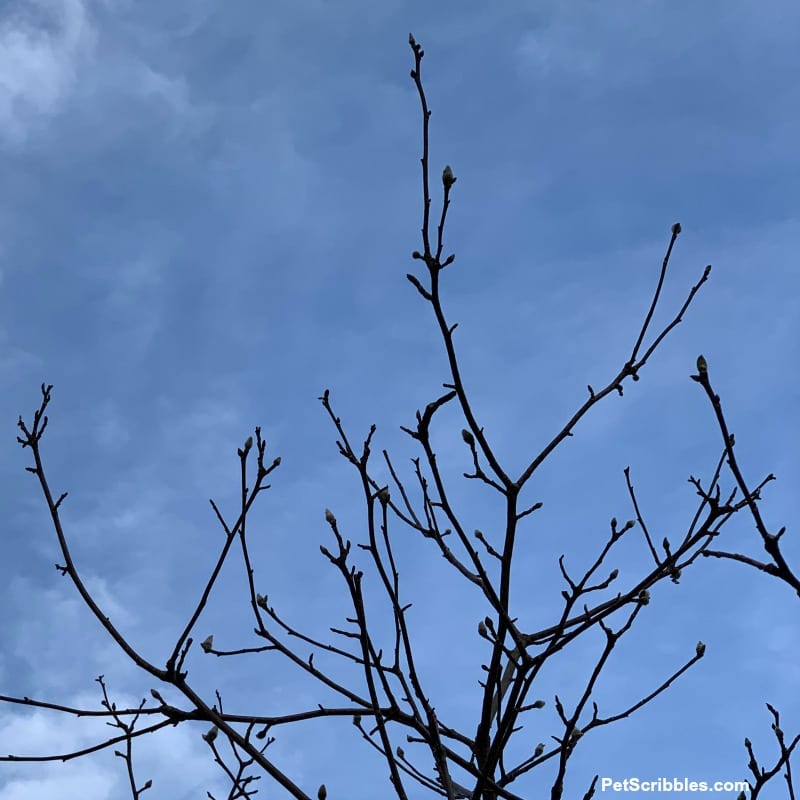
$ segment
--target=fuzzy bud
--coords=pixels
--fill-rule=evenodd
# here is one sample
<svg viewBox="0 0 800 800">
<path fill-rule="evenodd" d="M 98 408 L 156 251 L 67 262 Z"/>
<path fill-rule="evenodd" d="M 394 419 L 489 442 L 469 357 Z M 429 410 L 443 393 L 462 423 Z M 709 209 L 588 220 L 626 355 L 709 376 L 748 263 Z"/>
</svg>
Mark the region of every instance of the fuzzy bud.
<svg viewBox="0 0 800 800">
<path fill-rule="evenodd" d="M 317 796 L 318 800 L 326 800 L 327 796 L 327 792 L 325 784 L 321 784 L 318 790 Z"/>
<path fill-rule="evenodd" d="M 384 487 L 378 491 L 377 496 L 379 500 L 383 505 L 388 504 L 390 499 L 390 495 L 388 487 Z"/>
<path fill-rule="evenodd" d="M 643 589 L 638 596 L 638 602 L 644 605 L 649 604 L 650 600 L 650 594 L 647 589 Z"/>
<path fill-rule="evenodd" d="M 546 704 L 544 700 L 539 699 L 535 701 L 531 706 L 535 709 L 539 709 L 543 708 Z"/>
<path fill-rule="evenodd" d="M 245 453 L 249 452 L 253 445 L 253 437 L 249 435 L 245 442 L 244 449 Z"/>
<path fill-rule="evenodd" d="M 442 173 L 442 181 L 445 188 L 449 188 L 455 183 L 456 179 L 453 173 L 452 169 L 450 165 L 446 165 Z"/>
<path fill-rule="evenodd" d="M 672 233 L 676 235 L 680 234 L 682 229 L 680 224 L 681 223 L 677 222 L 672 225 L 671 229 Z"/>
<path fill-rule="evenodd" d="M 702 354 L 697 357 L 696 365 L 698 373 L 702 375 L 706 373 L 708 369 L 706 360 Z"/>
<path fill-rule="evenodd" d="M 571 738 L 572 740 L 576 740 L 580 738 L 583 734 L 582 730 L 580 728 L 576 727 L 577 728 L 574 728 L 571 734 Z"/>
<path fill-rule="evenodd" d="M 534 756 L 537 757 L 541 755 L 544 751 L 545 747 L 544 743 L 539 742 L 536 747 L 534 752 Z"/>
<path fill-rule="evenodd" d="M 330 525 L 336 525 L 336 519 L 330 509 L 325 509 L 325 518 L 326 522 Z"/>
<path fill-rule="evenodd" d="M 699 657 L 703 657 L 706 649 L 706 645 L 701 641 L 699 641 L 696 646 L 696 655 Z"/>
<path fill-rule="evenodd" d="M 481 620 L 478 624 L 478 631 L 479 635 L 483 638 L 487 638 L 488 634 L 486 624 Z"/>
<path fill-rule="evenodd" d="M 218 734 L 218 729 L 216 726 L 212 726 L 206 733 L 202 735 L 203 740 L 207 742 L 208 744 L 212 744 L 216 739 Z"/>
<path fill-rule="evenodd" d="M 609 582 L 614 580 L 618 577 L 619 573 L 618 569 L 614 568 L 616 569 L 613 569 L 609 576 Z"/>
<path fill-rule="evenodd" d="M 628 530 L 634 527 L 636 523 L 636 521 L 632 519 L 630 520 L 629 520 L 625 523 L 624 530 Z"/>
<path fill-rule="evenodd" d="M 267 598 L 260 594 L 256 594 L 256 602 L 258 606 L 262 609 L 266 611 L 267 609 Z"/>
<path fill-rule="evenodd" d="M 201 648 L 202 648 L 204 652 L 210 652 L 213 647 L 213 635 L 209 635 L 201 644 Z"/>
</svg>

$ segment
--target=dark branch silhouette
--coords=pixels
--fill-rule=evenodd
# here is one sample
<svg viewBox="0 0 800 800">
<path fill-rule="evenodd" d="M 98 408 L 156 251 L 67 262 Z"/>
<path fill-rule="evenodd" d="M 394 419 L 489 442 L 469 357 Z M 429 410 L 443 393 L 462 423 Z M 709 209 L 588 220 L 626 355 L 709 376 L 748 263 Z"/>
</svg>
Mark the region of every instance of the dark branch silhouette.
<svg viewBox="0 0 800 800">
<path fill-rule="evenodd" d="M 362 588 L 363 571 L 353 563 L 352 544 L 331 510 L 323 512 L 330 540 L 319 549 L 340 577 L 351 608 L 343 627 L 331 627 L 331 641 L 315 638 L 282 616 L 257 588 L 256 566 L 249 555 L 247 519 L 258 496 L 271 487 L 265 480 L 280 467 L 280 458 L 267 459 L 267 445 L 259 426 L 238 451 L 241 503 L 236 518 L 228 521 L 212 499 L 211 507 L 225 535 L 217 560 L 184 627 L 160 667 L 144 658 L 122 635 L 87 588 L 71 555 L 59 510 L 67 494 L 54 498 L 45 470 L 41 448 L 53 386 L 41 385 L 42 400 L 29 426 L 20 417 L 18 442 L 31 453 L 33 465 L 26 468 L 37 478 L 51 517 L 63 561 L 55 568 L 70 579 L 89 611 L 136 666 L 182 699 L 183 707 L 167 704 L 157 689 L 135 707 L 120 709 L 111 701 L 102 675 L 100 709 L 83 709 L 27 698 L 0 696 L 0 701 L 78 717 L 104 717 L 116 732 L 94 746 L 66 754 L 0 756 L 0 761 L 69 760 L 109 747 L 125 762 L 131 796 L 138 799 L 153 784 L 134 777 L 134 742 L 167 726 L 200 724 L 204 741 L 231 785 L 229 797 L 253 798 L 264 774 L 291 798 L 326 800 L 327 788 L 302 789 L 268 752 L 282 726 L 320 718 L 344 718 L 355 727 L 370 752 L 387 763 L 390 786 L 376 787 L 372 796 L 406 798 L 424 788 L 431 796 L 477 800 L 523 800 L 515 782 L 537 769 L 548 776 L 552 800 L 563 797 L 570 758 L 598 730 L 631 715 L 663 693 L 704 657 L 704 643 L 652 680 L 650 691 L 628 707 L 601 710 L 593 697 L 599 677 L 612 664 L 616 644 L 645 617 L 653 586 L 667 579 L 675 583 L 704 556 L 734 560 L 782 580 L 800 594 L 800 583 L 779 547 L 785 528 L 770 534 L 758 506 L 771 474 L 751 489 L 742 474 L 719 396 L 713 391 L 705 358 L 699 357 L 694 378 L 706 392 L 722 435 L 723 450 L 708 481 L 690 477 L 700 500 L 683 534 L 655 543 L 626 467 L 624 474 L 634 516 L 622 525 L 611 518 L 607 538 L 583 574 L 570 573 L 562 556 L 557 563 L 564 582 L 561 611 L 548 627 L 532 631 L 516 618 L 511 605 L 512 571 L 520 528 L 542 503 L 523 504 L 520 494 L 532 476 L 598 403 L 611 395 L 623 396 L 625 381 L 639 382 L 661 342 L 680 322 L 712 270 L 706 266 L 667 325 L 659 331 L 650 329 L 682 226 L 673 224 L 657 283 L 629 356 L 598 390 L 590 386 L 562 427 L 516 478 L 503 467 L 472 405 L 459 364 L 453 324 L 444 312 L 440 274 L 454 263 L 454 253 L 443 258 L 446 221 L 457 179 L 449 165 L 441 173 L 441 215 L 433 231 L 429 131 L 431 115 L 422 80 L 423 50 L 411 35 L 414 64 L 411 74 L 422 112 L 422 249 L 412 253 L 421 270 L 406 277 L 432 311 L 449 364 L 441 395 L 432 399 L 403 430 L 422 451 L 413 461 L 413 477 L 421 500 L 412 500 L 404 478 L 385 449 L 380 454 L 392 480 L 388 486 L 373 477 L 374 424 L 358 443 L 347 433 L 326 389 L 319 398 L 335 429 L 339 453 L 356 472 L 366 513 L 364 540 L 357 545 L 392 611 L 391 649 L 380 647 L 387 631 L 376 626 Z M 419 535 L 466 580 L 467 591 L 478 592 L 487 610 L 476 631 L 487 644 L 480 701 L 470 730 L 458 730 L 440 716 L 419 672 L 391 532 L 397 528 Z M 209 635 L 199 649 L 218 658 L 267 653 L 281 656 L 338 698 L 338 705 L 309 708 L 272 716 L 228 713 L 220 695 L 204 699 L 192 685 L 188 664 L 197 625 L 224 564 L 240 553 L 253 624 L 254 643 L 220 650 Z M 539 743 L 515 764 L 507 764 L 509 745 L 526 721 L 547 702 L 531 694 L 545 665 L 593 629 L 605 639 L 578 700 L 569 706 L 557 694 L 553 699 L 559 722 L 549 744 Z M 499 537 L 466 530 L 451 501 L 451 484 L 438 463 L 430 436 L 439 410 L 455 406 L 464 421 L 461 437 L 472 469 L 462 477 L 485 484 L 503 500 Z M 718 549 L 723 526 L 741 510 L 751 515 L 771 562 Z M 786 744 L 775 708 L 769 706 L 780 754 L 773 769 L 760 768 L 747 739 L 752 797 L 782 768 L 792 796 L 790 758 L 800 736 Z M 617 569 L 606 566 L 620 541 L 641 535 L 649 553 L 638 579 L 623 584 Z M 358 668 L 361 680 L 346 686 L 314 663 L 315 652 Z M 736 484 L 723 500 L 723 469 L 727 464 Z M 594 795 L 596 775 L 583 797 Z"/>
</svg>

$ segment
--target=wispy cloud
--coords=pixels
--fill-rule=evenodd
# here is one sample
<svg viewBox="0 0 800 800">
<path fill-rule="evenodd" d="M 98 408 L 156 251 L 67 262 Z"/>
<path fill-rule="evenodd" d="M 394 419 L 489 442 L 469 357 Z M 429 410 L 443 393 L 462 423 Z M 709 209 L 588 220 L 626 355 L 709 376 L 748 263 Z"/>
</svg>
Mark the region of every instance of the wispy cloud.
<svg viewBox="0 0 800 800">
<path fill-rule="evenodd" d="M 53 4 L 35 0 L 22 9 L 17 8 L 0 16 L 0 134 L 6 145 L 23 146 L 29 136 L 59 113 L 69 100 L 83 69 L 91 64 L 96 42 L 96 33 L 89 19 L 89 14 L 84 0 L 59 0 Z"/>
</svg>

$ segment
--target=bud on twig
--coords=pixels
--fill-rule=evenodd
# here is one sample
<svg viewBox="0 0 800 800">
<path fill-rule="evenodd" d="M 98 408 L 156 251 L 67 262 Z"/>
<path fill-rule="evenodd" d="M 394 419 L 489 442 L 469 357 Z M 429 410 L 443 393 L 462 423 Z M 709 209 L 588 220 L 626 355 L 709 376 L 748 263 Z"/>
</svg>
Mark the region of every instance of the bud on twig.
<svg viewBox="0 0 800 800">
<path fill-rule="evenodd" d="M 699 641 L 696 646 L 696 655 L 699 657 L 703 657 L 706 649 L 706 645 L 701 641 Z"/>
<path fill-rule="evenodd" d="M 699 374 L 703 374 L 707 373 L 707 364 L 706 360 L 702 354 L 697 357 L 696 365 Z"/>
<path fill-rule="evenodd" d="M 672 225 L 671 229 L 672 233 L 676 235 L 680 234 L 682 229 L 680 224 L 681 223 L 677 222 Z"/>
<path fill-rule="evenodd" d="M 470 431 L 466 429 L 462 429 L 461 434 L 463 440 L 468 446 L 472 447 L 474 444 L 474 436 Z"/>
<path fill-rule="evenodd" d="M 642 589 L 638 596 L 638 602 L 644 605 L 649 604 L 650 600 L 650 592 L 646 589 Z"/>
<path fill-rule="evenodd" d="M 483 638 L 488 638 L 487 627 L 483 621 L 479 621 L 478 626 L 478 631 L 479 635 Z"/>
<path fill-rule="evenodd" d="M 543 708 L 546 704 L 544 700 L 540 699 L 535 701 L 531 706 L 535 709 L 539 709 Z"/>
<path fill-rule="evenodd" d="M 378 491 L 377 496 L 379 500 L 383 505 L 388 504 L 390 498 L 390 494 L 387 487 L 384 487 Z"/>
<path fill-rule="evenodd" d="M 256 594 L 256 602 L 258 606 L 262 609 L 266 611 L 267 609 L 267 598 L 260 594 Z"/>
<path fill-rule="evenodd" d="M 212 726 L 212 728 L 201 736 L 209 745 L 213 743 L 217 737 L 218 733 L 218 729 L 216 726 Z"/>
<path fill-rule="evenodd" d="M 210 652 L 213 647 L 213 635 L 209 635 L 201 644 L 201 648 L 206 652 Z"/>
<path fill-rule="evenodd" d="M 451 165 L 446 165 L 443 171 L 442 176 L 442 181 L 445 188 L 449 188 L 455 183 L 456 179 L 450 166 Z"/>
<path fill-rule="evenodd" d="M 327 792 L 325 784 L 321 784 L 318 790 L 317 796 L 318 800 L 326 800 L 327 796 Z"/>
<path fill-rule="evenodd" d="M 336 519 L 330 509 L 325 509 L 325 519 L 328 524 L 332 526 L 336 524 Z"/>
<path fill-rule="evenodd" d="M 545 744 L 540 742 L 536 747 L 534 752 L 534 756 L 536 757 L 540 756 L 543 752 L 545 748 Z"/>
</svg>

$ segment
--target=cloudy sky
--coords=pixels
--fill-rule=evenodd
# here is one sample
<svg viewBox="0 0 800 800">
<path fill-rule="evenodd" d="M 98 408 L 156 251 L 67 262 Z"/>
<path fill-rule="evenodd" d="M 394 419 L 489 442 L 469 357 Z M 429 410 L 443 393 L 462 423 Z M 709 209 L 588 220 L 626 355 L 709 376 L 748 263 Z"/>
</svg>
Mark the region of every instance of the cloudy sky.
<svg viewBox="0 0 800 800">
<path fill-rule="evenodd" d="M 107 614 L 146 658 L 163 665 L 204 584 L 224 539 L 207 499 L 236 517 L 239 447 L 257 424 L 281 463 L 249 524 L 257 587 L 292 625 L 319 637 L 349 616 L 344 584 L 318 550 L 333 541 L 323 511 L 332 508 L 346 537 L 364 541 L 364 514 L 357 474 L 337 453 L 335 431 L 317 399 L 324 388 L 355 443 L 376 423 L 376 454 L 386 447 L 411 487 L 416 449 L 399 429 L 440 392 L 448 370 L 430 309 L 405 279 L 420 241 L 420 116 L 407 37 L 411 30 L 426 49 L 423 74 L 432 110 L 432 172 L 450 162 L 457 176 L 445 245 L 458 259 L 443 275 L 443 298 L 479 422 L 507 470 L 519 473 L 585 400 L 587 384 L 603 387 L 627 359 L 650 301 L 673 221 L 683 223 L 655 324 L 667 324 L 709 262 L 712 277 L 634 385 L 598 405 L 531 481 L 526 499 L 544 503 L 521 532 L 512 609 L 524 631 L 554 623 L 561 608 L 558 556 L 576 573 L 590 564 L 607 537 L 609 519 L 633 517 L 622 471 L 627 465 L 654 537 L 681 538 L 697 506 L 689 475 L 709 479 L 722 444 L 703 390 L 688 378 L 701 351 L 725 407 L 748 481 L 776 473 L 762 506 L 770 530 L 787 525 L 785 552 L 799 567 L 798 512 L 798 244 L 800 9 L 790 0 L 681 2 L 398 2 L 132 2 L 124 0 L 13 0 L 0 5 L 0 397 L 2 538 L 0 556 L 0 693 L 98 708 L 100 673 L 119 707 L 148 696 L 153 681 L 128 662 L 52 566 L 61 557 L 28 459 L 15 443 L 17 415 L 30 419 L 43 381 L 55 385 L 43 451 L 53 492 L 70 491 L 62 516 L 79 570 Z M 615 652 L 597 690 L 602 713 L 613 714 L 645 696 L 706 642 L 706 657 L 641 713 L 584 738 L 568 774 L 567 793 L 581 797 L 592 776 L 737 780 L 746 777 L 745 734 L 767 766 L 777 757 L 765 700 L 780 708 L 786 733 L 800 731 L 800 623 L 792 590 L 736 564 L 702 561 L 676 585 L 665 581 Z M 475 630 L 488 608 L 427 542 L 397 524 L 392 528 L 424 685 L 440 716 L 472 733 L 488 647 Z M 390 797 L 386 767 L 345 719 L 280 729 L 271 757 L 311 795 L 324 780 L 331 799 Z M 335 702 L 273 654 L 220 660 L 197 651 L 189 657 L 190 680 L 211 703 L 217 688 L 230 712 L 283 713 Z M 65 764 L 0 764 L 0 800 L 106 800 L 127 797 L 123 762 L 108 752 Z M 137 776 L 154 780 L 153 797 L 192 798 L 227 792 L 197 724 L 136 745 Z M 35 755 L 69 752 L 99 741 L 108 729 L 58 714 L 2 707 L 0 753 Z M 460 476 L 471 464 L 452 409 L 435 429 L 434 440 L 465 528 L 497 537 L 503 520 L 494 497 Z M 559 733 L 552 695 L 575 702 L 598 655 L 597 638 L 556 659 L 533 692 L 548 702 L 519 735 L 520 754 Z M 242 563 L 233 558 L 195 632 L 225 650 L 255 645 Z M 641 537 L 609 559 L 625 591 L 650 567 Z M 719 544 L 760 558 L 763 552 L 752 522 L 741 514 Z M 552 760 L 514 787 L 525 797 L 550 788 Z M 430 759 L 396 731 L 396 744 L 427 774 Z M 375 581 L 363 550 L 355 552 L 373 599 Z M 278 792 L 264 776 L 262 796 Z"/>
</svg>

